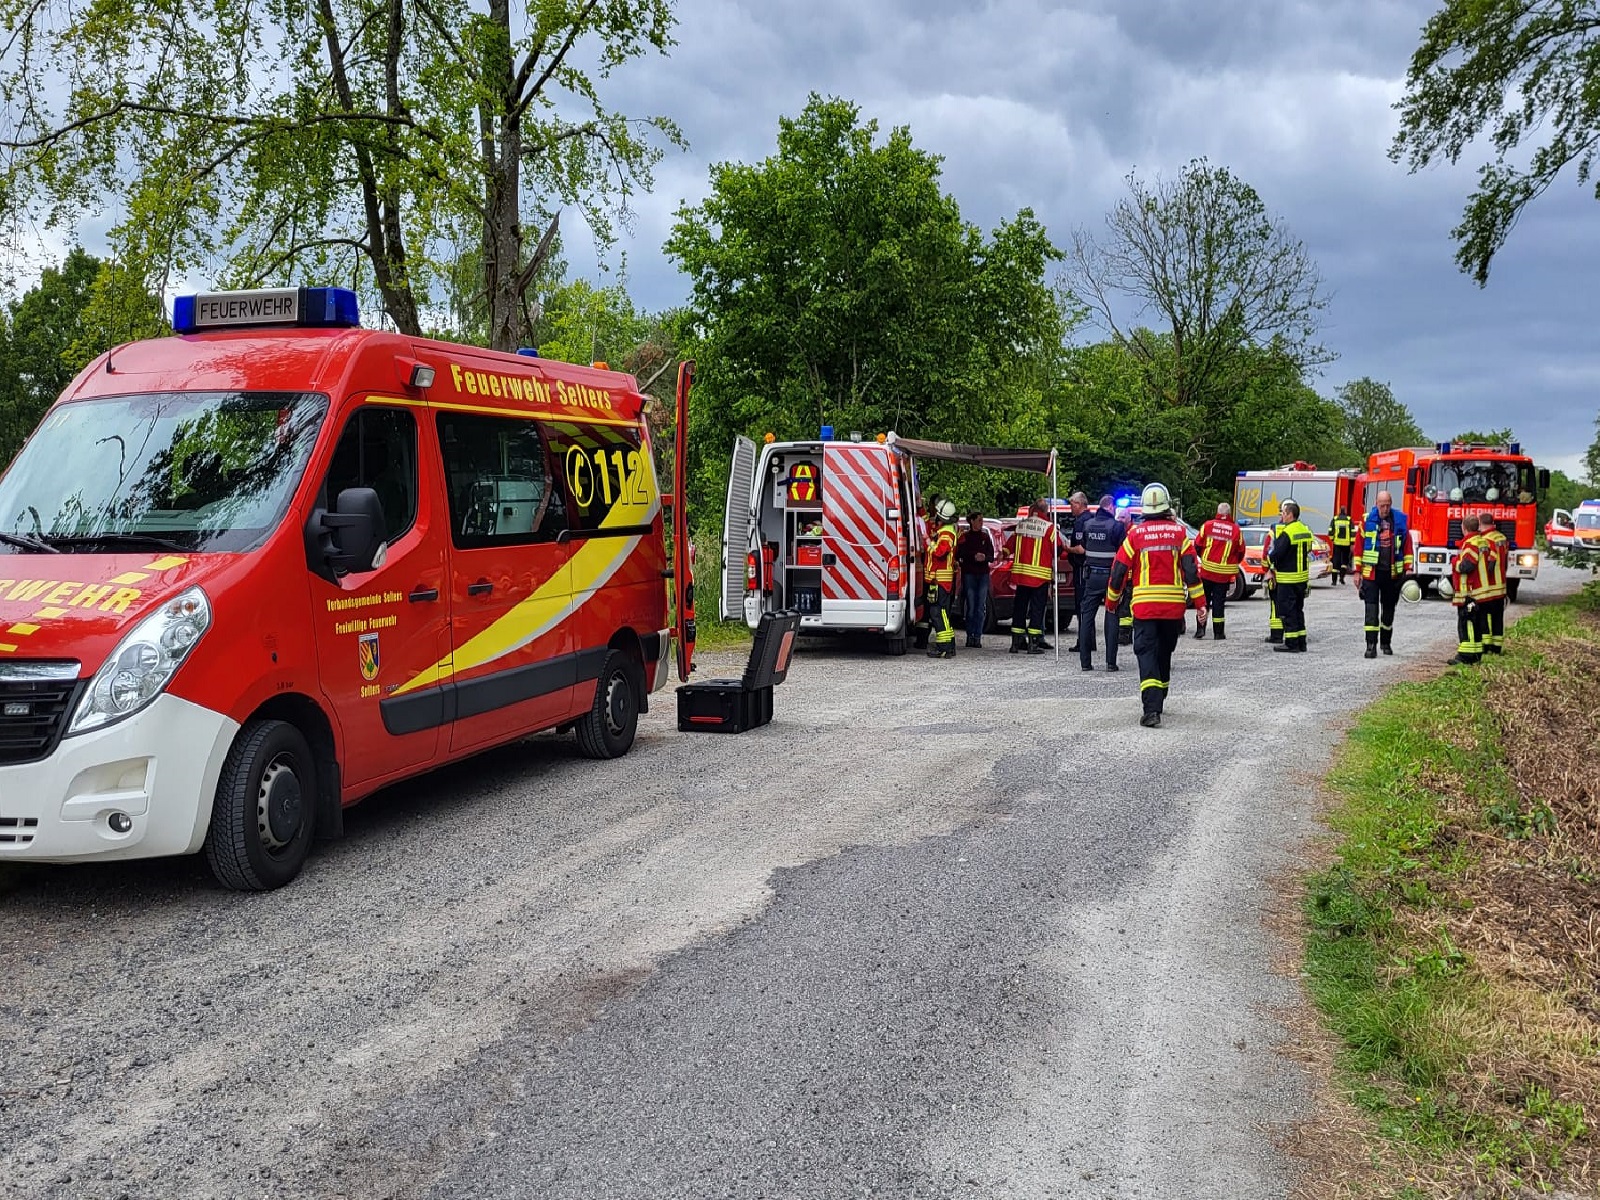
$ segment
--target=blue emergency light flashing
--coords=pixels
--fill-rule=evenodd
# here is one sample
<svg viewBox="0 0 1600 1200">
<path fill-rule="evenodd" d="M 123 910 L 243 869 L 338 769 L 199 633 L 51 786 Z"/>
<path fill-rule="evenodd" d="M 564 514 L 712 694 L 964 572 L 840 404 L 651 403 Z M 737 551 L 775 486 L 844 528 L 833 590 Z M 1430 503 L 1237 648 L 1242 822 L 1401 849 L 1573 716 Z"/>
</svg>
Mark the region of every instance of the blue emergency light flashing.
<svg viewBox="0 0 1600 1200">
<path fill-rule="evenodd" d="M 820 431 L 820 440 L 826 442 L 834 440 L 834 427 L 830 425 L 822 425 Z"/>
<path fill-rule="evenodd" d="M 334 287 L 301 287 L 185 295 L 174 299 L 173 332 L 182 334 L 213 330 L 284 326 L 318 328 L 358 327 L 360 323 L 359 306 L 354 290 Z"/>
<path fill-rule="evenodd" d="M 1457 445 L 1451 442 L 1440 442 L 1435 444 L 1439 454 L 1448 454 L 1454 452 L 1462 452 L 1475 448 L 1467 444 Z M 1505 447 L 1505 452 L 1513 456 L 1521 455 L 1520 443 L 1512 442 Z M 1487 449 L 1489 447 L 1479 447 Z"/>
<path fill-rule="evenodd" d="M 520 356 L 535 358 L 540 358 L 538 347 L 520 347 L 515 352 Z"/>
</svg>

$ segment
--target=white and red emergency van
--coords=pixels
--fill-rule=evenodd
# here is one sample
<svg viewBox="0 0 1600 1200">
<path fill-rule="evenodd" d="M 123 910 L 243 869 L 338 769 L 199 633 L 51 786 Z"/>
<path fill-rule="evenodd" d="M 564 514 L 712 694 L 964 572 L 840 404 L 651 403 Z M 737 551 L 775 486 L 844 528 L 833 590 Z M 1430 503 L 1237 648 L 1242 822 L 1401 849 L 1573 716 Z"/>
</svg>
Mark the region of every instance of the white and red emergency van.
<svg viewBox="0 0 1600 1200">
<path fill-rule="evenodd" d="M 238 890 L 278 887 L 297 875 L 314 838 L 338 835 L 344 807 L 389 783 L 542 729 L 572 728 L 585 755 L 604 758 L 627 752 L 650 693 L 665 685 L 671 656 L 663 505 L 637 383 L 626 374 L 360 328 L 354 293 L 323 287 L 180 297 L 171 337 L 123 345 L 91 362 L 48 412 L 0 483 L 0 862 L 73 862 L 204 852 L 217 880 Z"/>
<path fill-rule="evenodd" d="M 834 440 L 832 428 L 824 427 L 816 441 L 777 441 L 770 434 L 761 446 L 742 436 L 735 439 L 727 495 L 722 546 L 722 586 L 719 607 L 722 619 L 742 619 L 754 630 L 764 612 L 796 608 L 801 614 L 801 630 L 807 633 L 880 632 L 890 653 L 904 653 L 919 612 L 925 535 L 918 518 L 919 494 L 912 458 L 887 434 L 868 441 L 855 433 L 847 440 Z"/>
</svg>

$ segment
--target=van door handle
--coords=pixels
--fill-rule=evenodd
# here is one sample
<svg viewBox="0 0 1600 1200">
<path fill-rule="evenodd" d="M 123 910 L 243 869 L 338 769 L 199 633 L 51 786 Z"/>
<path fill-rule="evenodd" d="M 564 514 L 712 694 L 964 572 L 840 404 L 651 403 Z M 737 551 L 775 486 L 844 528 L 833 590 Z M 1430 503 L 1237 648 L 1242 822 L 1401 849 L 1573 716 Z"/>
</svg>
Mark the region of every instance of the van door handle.
<svg viewBox="0 0 1600 1200">
<path fill-rule="evenodd" d="M 493 588 L 493 583 L 485 580 L 481 580 L 468 586 L 466 590 L 469 595 L 486 595 L 492 592 Z"/>
<path fill-rule="evenodd" d="M 438 588 L 425 588 L 419 587 L 408 594 L 407 600 L 411 602 L 430 601 L 437 601 L 439 594 Z"/>
</svg>

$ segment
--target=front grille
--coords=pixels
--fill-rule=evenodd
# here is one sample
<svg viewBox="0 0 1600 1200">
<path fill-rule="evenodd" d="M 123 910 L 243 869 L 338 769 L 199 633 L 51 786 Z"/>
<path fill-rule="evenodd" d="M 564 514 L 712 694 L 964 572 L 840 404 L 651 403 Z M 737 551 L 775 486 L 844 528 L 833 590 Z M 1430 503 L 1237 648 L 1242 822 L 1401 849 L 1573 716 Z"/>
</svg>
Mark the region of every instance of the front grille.
<svg viewBox="0 0 1600 1200">
<path fill-rule="evenodd" d="M 1452 549 L 1459 548 L 1462 534 L 1462 522 L 1458 519 L 1453 519 L 1448 523 L 1447 546 Z M 1497 522 L 1497 529 L 1507 537 L 1508 549 L 1513 550 L 1519 549 L 1516 538 L 1514 526 L 1508 522 L 1502 525 Z"/>
<path fill-rule="evenodd" d="M 34 840 L 39 818 L 29 818 L 0 816 L 0 847 L 11 846 L 26 846 Z"/>
<path fill-rule="evenodd" d="M 77 680 L 19 679 L 0 679 L 0 764 L 12 764 L 39 760 L 49 755 L 58 743 L 83 685 Z"/>
</svg>

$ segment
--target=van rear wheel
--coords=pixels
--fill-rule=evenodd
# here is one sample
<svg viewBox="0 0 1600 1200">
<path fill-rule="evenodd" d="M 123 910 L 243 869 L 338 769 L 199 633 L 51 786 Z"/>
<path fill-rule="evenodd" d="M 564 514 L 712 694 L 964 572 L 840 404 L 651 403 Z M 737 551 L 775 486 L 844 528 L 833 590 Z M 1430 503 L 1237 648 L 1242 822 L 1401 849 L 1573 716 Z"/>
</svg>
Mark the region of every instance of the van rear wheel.
<svg viewBox="0 0 1600 1200">
<path fill-rule="evenodd" d="M 613 649 L 604 660 L 591 708 L 575 725 L 576 740 L 581 753 L 592 759 L 611 759 L 626 754 L 636 737 L 642 679 L 638 668 L 627 656 Z"/>
<path fill-rule="evenodd" d="M 280 720 L 251 720 L 239 731 L 223 764 L 203 849 L 212 874 L 222 886 L 238 891 L 265 891 L 286 885 L 298 875 L 308 856 L 314 833 L 319 802 L 317 773 L 309 745 L 296 727 Z"/>
</svg>

